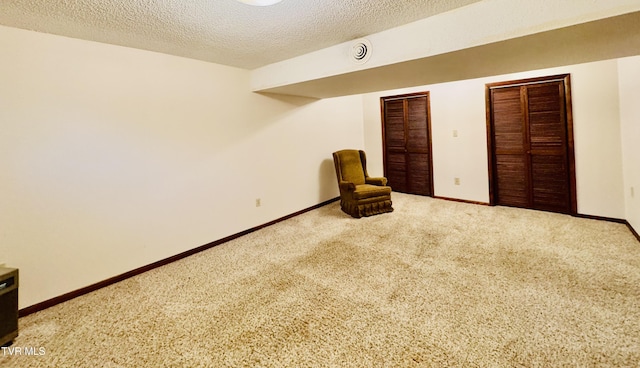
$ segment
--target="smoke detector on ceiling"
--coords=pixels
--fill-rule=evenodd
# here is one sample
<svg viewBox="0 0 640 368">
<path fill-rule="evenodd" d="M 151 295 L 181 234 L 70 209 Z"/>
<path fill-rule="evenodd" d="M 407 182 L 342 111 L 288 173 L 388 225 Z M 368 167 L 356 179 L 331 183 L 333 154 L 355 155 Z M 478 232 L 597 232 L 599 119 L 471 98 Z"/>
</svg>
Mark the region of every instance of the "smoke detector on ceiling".
<svg viewBox="0 0 640 368">
<path fill-rule="evenodd" d="M 357 64 L 363 64 L 367 62 L 371 56 L 372 51 L 372 47 L 370 41 L 364 38 L 360 39 L 354 41 L 351 46 L 349 50 L 349 57 L 351 61 Z"/>
</svg>

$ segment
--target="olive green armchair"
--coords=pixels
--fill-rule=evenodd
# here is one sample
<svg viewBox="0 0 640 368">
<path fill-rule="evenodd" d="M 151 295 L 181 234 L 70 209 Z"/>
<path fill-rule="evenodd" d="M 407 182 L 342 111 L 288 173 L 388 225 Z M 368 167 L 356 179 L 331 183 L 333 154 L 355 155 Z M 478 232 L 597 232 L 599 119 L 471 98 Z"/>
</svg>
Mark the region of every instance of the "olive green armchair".
<svg viewBox="0 0 640 368">
<path fill-rule="evenodd" d="M 366 155 L 364 151 L 348 149 L 339 151 L 333 153 L 333 157 L 340 194 L 341 203 L 341 207 L 344 212 L 355 218 L 374 215 L 393 211 L 391 197 L 391 187 L 386 186 L 387 179 L 383 177 L 369 177 L 366 168 Z"/>
</svg>

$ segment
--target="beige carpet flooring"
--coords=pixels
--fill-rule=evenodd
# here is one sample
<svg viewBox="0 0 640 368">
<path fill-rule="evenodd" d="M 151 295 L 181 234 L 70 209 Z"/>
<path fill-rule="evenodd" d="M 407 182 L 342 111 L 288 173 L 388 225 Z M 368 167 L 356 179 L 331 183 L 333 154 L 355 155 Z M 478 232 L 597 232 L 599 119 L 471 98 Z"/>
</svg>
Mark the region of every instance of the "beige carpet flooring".
<svg viewBox="0 0 640 368">
<path fill-rule="evenodd" d="M 21 319 L 20 334 L 13 347 L 45 348 L 44 356 L 10 356 L 0 353 L 1 367 L 640 367 L 640 245 L 625 225 L 529 210 L 482 206 L 393 193 L 394 213 L 356 220 L 342 213 L 337 202 L 198 254 Z"/>
</svg>

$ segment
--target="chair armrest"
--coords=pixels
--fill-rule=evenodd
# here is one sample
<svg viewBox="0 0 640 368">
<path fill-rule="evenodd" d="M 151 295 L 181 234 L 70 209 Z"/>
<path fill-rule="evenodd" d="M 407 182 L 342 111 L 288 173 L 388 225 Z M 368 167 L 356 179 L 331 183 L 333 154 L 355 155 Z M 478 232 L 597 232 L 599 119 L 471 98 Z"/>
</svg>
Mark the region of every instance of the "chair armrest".
<svg viewBox="0 0 640 368">
<path fill-rule="evenodd" d="M 355 190 L 355 184 L 351 182 L 347 181 L 340 181 L 339 184 L 339 188 L 342 190 L 352 191 Z"/>
<path fill-rule="evenodd" d="M 369 184 L 381 186 L 386 186 L 387 183 L 387 179 L 383 177 L 367 177 L 365 180 L 367 184 Z"/>
</svg>

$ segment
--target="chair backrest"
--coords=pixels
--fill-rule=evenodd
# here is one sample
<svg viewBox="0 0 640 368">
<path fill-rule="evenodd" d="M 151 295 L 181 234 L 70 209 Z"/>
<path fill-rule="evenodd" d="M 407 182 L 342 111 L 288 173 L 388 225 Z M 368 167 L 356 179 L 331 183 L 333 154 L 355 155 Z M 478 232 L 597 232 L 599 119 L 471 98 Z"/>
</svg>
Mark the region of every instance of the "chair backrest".
<svg viewBox="0 0 640 368">
<path fill-rule="evenodd" d="M 364 184 L 365 182 L 365 169 L 364 169 L 359 150 L 348 149 L 339 151 L 333 153 L 334 162 L 337 178 L 339 182 L 343 180 L 351 182 L 357 185 Z"/>
</svg>

